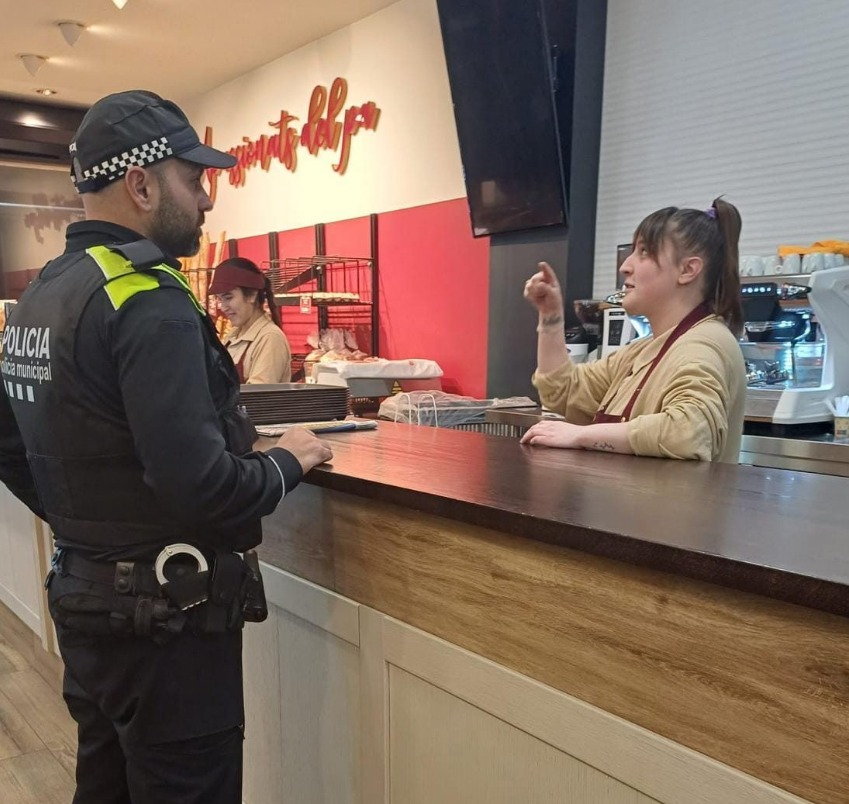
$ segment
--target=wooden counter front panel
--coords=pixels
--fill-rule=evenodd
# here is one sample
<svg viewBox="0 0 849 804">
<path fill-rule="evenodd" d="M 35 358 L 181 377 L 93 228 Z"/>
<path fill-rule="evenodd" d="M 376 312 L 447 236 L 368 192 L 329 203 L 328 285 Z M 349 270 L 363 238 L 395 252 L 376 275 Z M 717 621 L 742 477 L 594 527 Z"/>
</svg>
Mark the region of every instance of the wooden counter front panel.
<svg viewBox="0 0 849 804">
<path fill-rule="evenodd" d="M 263 523 L 263 542 L 257 550 L 262 560 L 279 567 L 288 569 L 295 574 L 329 589 L 334 589 L 332 521 L 333 517 L 333 502 L 326 491 L 307 484 L 302 484 L 285 497 L 285 507 L 279 516 L 264 518 Z"/>
<path fill-rule="evenodd" d="M 335 591 L 547 684 L 802 797 L 825 804 L 845 804 L 849 778 L 849 623 L 843 618 L 492 531 L 337 492 L 312 489 L 301 498 L 314 515 L 320 509 L 324 527 L 315 548 L 316 531 L 309 527 L 282 528 L 276 535 L 285 545 L 266 544 L 262 556 L 289 556 L 290 563 L 271 562 L 323 585 L 330 574 Z M 287 510 L 298 524 L 306 521 L 293 496 Z M 314 557 L 321 551 L 320 569 Z"/>
<path fill-rule="evenodd" d="M 516 804 L 520 802 L 602 802 L 606 804 L 657 804 L 656 800 L 648 797 L 513 726 L 415 676 L 390 666 L 391 708 L 392 728 L 390 762 L 392 800 L 407 804 L 434 804 L 438 802 L 462 802 L 466 804 Z"/>
</svg>

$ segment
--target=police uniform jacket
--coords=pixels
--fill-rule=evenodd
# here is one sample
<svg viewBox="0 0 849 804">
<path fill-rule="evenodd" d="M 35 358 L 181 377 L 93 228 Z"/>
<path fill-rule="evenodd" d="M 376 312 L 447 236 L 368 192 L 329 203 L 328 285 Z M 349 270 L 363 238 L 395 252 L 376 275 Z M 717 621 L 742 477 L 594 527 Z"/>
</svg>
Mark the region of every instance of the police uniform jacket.
<svg viewBox="0 0 849 804">
<path fill-rule="evenodd" d="M 0 480 L 52 526 L 58 546 L 80 549 L 96 560 L 149 558 L 170 542 L 181 541 L 218 549 L 245 550 L 261 541 L 260 522 L 301 479 L 301 465 L 291 453 L 278 447 L 266 453 L 251 452 L 251 438 L 237 427 L 238 380 L 233 363 L 178 270 L 179 265 L 132 231 L 108 222 L 86 221 L 68 226 L 66 252 L 46 265 L 21 298 L 4 330 L 0 411 Z"/>
</svg>

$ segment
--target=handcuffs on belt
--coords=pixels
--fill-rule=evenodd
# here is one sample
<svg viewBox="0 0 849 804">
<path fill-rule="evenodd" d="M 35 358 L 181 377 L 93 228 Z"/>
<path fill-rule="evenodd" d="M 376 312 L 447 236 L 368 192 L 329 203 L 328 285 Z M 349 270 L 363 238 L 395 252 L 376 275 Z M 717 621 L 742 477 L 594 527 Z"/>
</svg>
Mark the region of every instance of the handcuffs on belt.
<svg viewBox="0 0 849 804">
<path fill-rule="evenodd" d="M 209 596 L 208 592 L 210 577 L 208 562 L 201 552 L 190 544 L 177 543 L 166 546 L 158 555 L 155 561 L 154 568 L 156 579 L 165 595 L 183 611 L 207 601 Z M 171 572 L 172 578 L 165 575 L 166 564 L 173 558 L 180 555 L 188 555 L 197 563 L 194 571 L 181 564 Z"/>
<path fill-rule="evenodd" d="M 154 564 L 155 577 L 164 594 L 183 611 L 194 607 L 209 600 L 210 589 L 214 584 L 215 567 L 210 573 L 208 562 L 202 552 L 190 544 L 176 543 L 166 546 L 158 555 Z M 263 583 L 256 552 L 248 549 L 243 555 L 244 575 L 238 594 L 240 601 L 243 620 L 254 622 L 262 622 L 267 618 L 268 612 Z M 174 556 L 187 555 L 196 561 L 196 568 L 190 573 L 185 566 L 181 565 L 168 577 L 165 572 L 166 566 Z"/>
<path fill-rule="evenodd" d="M 168 597 L 182 610 L 187 610 L 208 600 L 209 574 L 208 562 L 203 554 L 194 546 L 183 543 L 168 544 L 158 555 L 154 564 L 155 577 L 164 594 Z M 179 555 L 187 555 L 194 559 L 197 565 L 195 571 L 190 573 L 181 565 L 171 580 L 165 574 L 165 566 L 170 560 Z"/>
</svg>

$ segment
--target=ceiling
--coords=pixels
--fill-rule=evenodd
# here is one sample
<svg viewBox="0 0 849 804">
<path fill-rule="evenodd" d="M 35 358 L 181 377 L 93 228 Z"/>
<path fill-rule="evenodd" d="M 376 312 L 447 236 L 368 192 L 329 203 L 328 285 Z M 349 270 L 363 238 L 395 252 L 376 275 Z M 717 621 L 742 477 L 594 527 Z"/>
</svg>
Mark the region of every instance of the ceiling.
<svg viewBox="0 0 849 804">
<path fill-rule="evenodd" d="M 109 92 L 142 87 L 181 103 L 392 4 L 396 0 L 185 0 L 129 0 L 121 11 L 109 0 L 0 0 L 0 95 L 42 101 L 35 89 L 47 87 L 59 93 L 47 101 L 65 105 L 88 105 Z M 88 27 L 73 48 L 66 43 L 55 23 L 68 20 L 82 23 Z M 25 52 L 49 57 L 35 77 L 30 76 L 16 56 Z"/>
</svg>

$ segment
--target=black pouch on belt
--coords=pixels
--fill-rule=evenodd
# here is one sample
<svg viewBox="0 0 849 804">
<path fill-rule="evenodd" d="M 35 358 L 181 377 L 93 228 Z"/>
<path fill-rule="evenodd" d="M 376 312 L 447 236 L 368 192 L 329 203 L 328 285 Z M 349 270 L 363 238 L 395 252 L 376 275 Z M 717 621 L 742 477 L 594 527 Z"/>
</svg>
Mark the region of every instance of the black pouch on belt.
<svg viewBox="0 0 849 804">
<path fill-rule="evenodd" d="M 88 636 L 113 636 L 118 635 L 129 636 L 133 634 L 134 600 L 122 599 L 110 592 L 103 595 L 81 592 L 65 594 L 51 602 L 51 612 L 59 625 Z"/>
<path fill-rule="evenodd" d="M 197 632 L 213 634 L 242 629 L 244 623 L 241 610 L 241 593 L 246 572 L 245 564 L 239 554 L 224 552 L 216 552 L 209 587 L 209 597 L 205 604 L 191 610 L 191 620 Z"/>
<path fill-rule="evenodd" d="M 247 622 L 263 622 L 268 616 L 268 610 L 263 581 L 256 550 L 248 550 L 243 554 L 246 573 L 242 595 L 242 617 Z"/>
<path fill-rule="evenodd" d="M 161 587 L 161 592 L 182 610 L 186 610 L 198 605 L 207 600 L 210 583 L 210 571 L 187 572 L 181 565 L 175 569 L 170 569 L 165 572 L 171 572 L 175 576 L 168 579 Z"/>
</svg>

